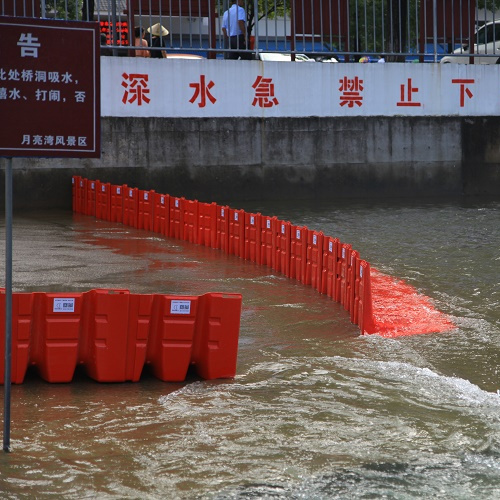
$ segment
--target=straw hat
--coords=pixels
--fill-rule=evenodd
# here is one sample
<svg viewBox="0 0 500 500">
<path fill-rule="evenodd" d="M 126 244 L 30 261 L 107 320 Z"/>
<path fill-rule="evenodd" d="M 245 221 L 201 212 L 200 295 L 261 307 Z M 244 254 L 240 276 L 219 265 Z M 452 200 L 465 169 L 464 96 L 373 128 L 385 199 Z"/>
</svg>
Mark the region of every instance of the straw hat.
<svg viewBox="0 0 500 500">
<path fill-rule="evenodd" d="M 169 31 L 159 23 L 147 28 L 147 32 L 154 36 L 167 36 L 169 33 Z"/>
</svg>

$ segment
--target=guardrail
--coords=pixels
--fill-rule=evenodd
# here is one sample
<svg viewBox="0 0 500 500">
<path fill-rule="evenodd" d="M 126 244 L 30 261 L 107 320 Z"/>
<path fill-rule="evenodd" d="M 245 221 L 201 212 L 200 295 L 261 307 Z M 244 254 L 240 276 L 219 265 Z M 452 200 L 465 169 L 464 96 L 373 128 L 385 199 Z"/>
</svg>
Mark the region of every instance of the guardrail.
<svg viewBox="0 0 500 500">
<path fill-rule="evenodd" d="M 500 10 L 494 1 L 480 0 L 238 0 L 243 12 L 247 42 L 236 49 L 242 56 L 266 60 L 329 61 L 403 61 L 437 62 L 444 58 L 444 62 L 496 63 L 500 55 Z M 100 23 L 102 36 L 102 50 L 104 55 L 136 55 L 145 48 L 136 44 L 135 29 L 139 31 L 149 43 L 147 50 L 152 57 L 161 57 L 164 49 L 169 57 L 226 57 L 234 52 L 223 35 L 224 17 L 233 0 L 84 0 L 82 6 L 77 2 L 50 0 L 4 0 L 0 6 L 0 14 L 5 15 L 81 20 L 95 20 Z M 152 39 L 148 30 L 158 34 L 159 38 Z M 231 33 L 234 27 L 229 21 L 226 26 Z"/>
</svg>

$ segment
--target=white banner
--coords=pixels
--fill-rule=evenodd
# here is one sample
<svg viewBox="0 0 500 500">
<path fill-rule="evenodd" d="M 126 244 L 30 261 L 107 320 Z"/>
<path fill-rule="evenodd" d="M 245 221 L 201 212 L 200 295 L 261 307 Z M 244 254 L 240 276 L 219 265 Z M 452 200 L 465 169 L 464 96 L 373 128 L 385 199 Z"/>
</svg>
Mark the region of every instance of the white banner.
<svg viewBox="0 0 500 500">
<path fill-rule="evenodd" d="M 267 117 L 340 116 L 473 116 L 498 115 L 500 111 L 500 73 L 497 65 L 476 65 L 416 63 L 332 63 L 207 60 L 152 59 L 121 57 L 101 57 L 101 116 L 174 117 Z"/>
</svg>

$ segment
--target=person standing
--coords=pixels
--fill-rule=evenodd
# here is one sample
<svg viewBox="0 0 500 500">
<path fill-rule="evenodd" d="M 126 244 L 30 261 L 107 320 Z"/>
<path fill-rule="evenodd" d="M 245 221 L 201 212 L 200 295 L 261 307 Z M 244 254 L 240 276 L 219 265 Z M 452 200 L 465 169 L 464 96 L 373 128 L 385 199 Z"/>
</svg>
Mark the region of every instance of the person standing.
<svg viewBox="0 0 500 500">
<path fill-rule="evenodd" d="M 222 30 L 224 38 L 225 46 L 231 49 L 227 56 L 227 59 L 251 59 L 251 54 L 243 51 L 248 48 L 246 25 L 246 13 L 243 7 L 244 3 L 244 0 L 231 0 L 232 6 L 223 14 Z"/>
<path fill-rule="evenodd" d="M 167 40 L 166 38 L 169 33 L 169 31 L 159 23 L 158 23 L 146 29 L 149 37 L 148 43 L 150 48 L 166 48 L 167 44 Z M 167 54 L 166 50 L 156 50 L 154 51 L 150 51 L 150 58 L 166 58 Z"/>
<path fill-rule="evenodd" d="M 146 49 L 135 50 L 135 57 L 146 57 L 146 58 L 150 57 L 150 52 L 147 48 L 149 43 L 144 39 L 144 30 L 140 27 L 135 27 L 134 32 L 134 37 L 135 39 L 134 46 L 143 47 Z"/>
</svg>

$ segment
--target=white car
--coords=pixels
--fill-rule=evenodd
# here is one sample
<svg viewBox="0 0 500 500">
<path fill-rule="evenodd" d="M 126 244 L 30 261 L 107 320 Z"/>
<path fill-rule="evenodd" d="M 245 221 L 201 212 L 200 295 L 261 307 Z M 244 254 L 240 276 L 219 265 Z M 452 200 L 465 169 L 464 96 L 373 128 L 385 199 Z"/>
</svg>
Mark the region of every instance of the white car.
<svg viewBox="0 0 500 500">
<path fill-rule="evenodd" d="M 500 63 L 500 21 L 486 23 L 476 31 L 474 49 L 474 64 L 495 64 Z M 442 58 L 440 63 L 457 63 L 468 64 L 471 62 L 469 56 L 470 52 L 469 47 L 466 45 L 453 51 L 453 56 L 449 55 Z"/>
</svg>

